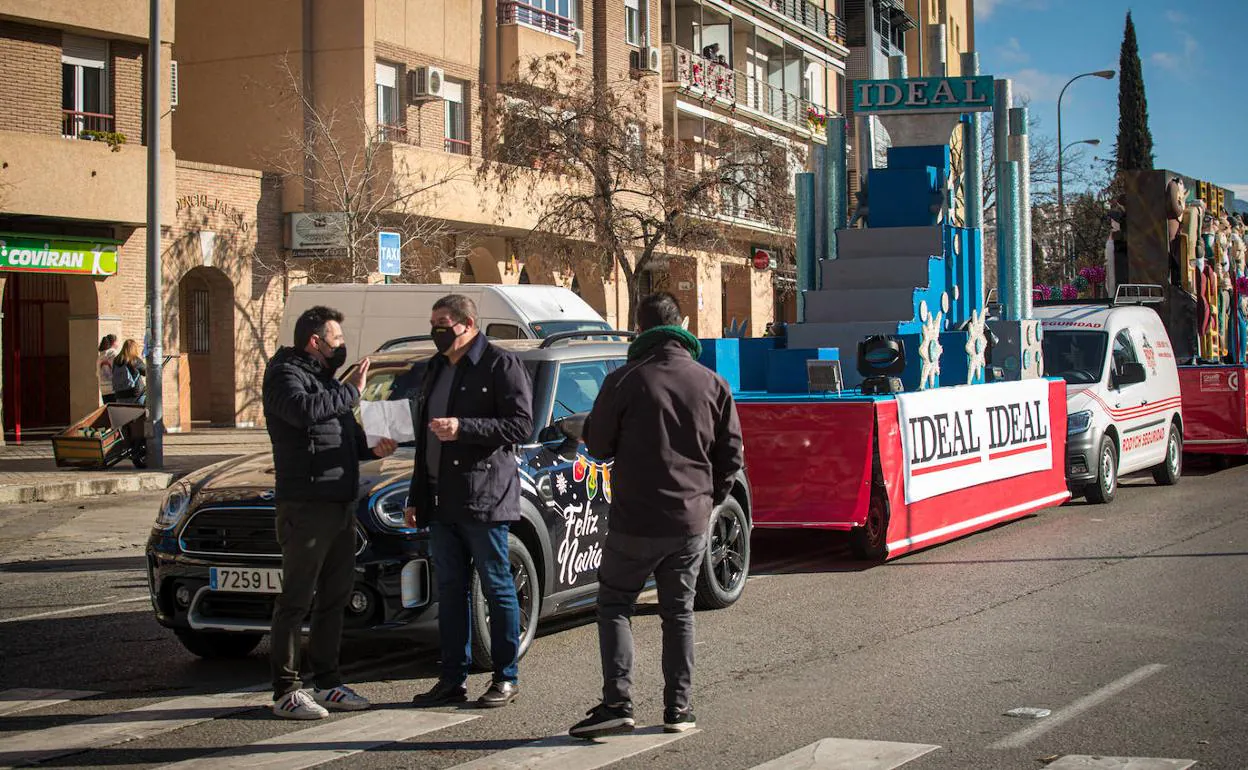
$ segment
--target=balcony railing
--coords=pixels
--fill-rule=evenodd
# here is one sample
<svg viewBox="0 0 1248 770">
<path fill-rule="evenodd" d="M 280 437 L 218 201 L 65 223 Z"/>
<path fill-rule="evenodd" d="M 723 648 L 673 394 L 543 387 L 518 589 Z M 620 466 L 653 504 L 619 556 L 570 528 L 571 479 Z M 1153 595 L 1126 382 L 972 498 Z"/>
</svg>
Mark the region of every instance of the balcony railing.
<svg viewBox="0 0 1248 770">
<path fill-rule="evenodd" d="M 736 72 L 726 65 L 710 59 L 696 55 L 692 52 L 676 46 L 671 46 L 675 62 L 675 79 L 683 87 L 710 97 L 732 102 L 736 100 Z"/>
<path fill-rule="evenodd" d="M 445 150 L 449 153 L 466 156 L 471 154 L 471 143 L 466 140 L 461 140 L 447 137 L 445 140 Z"/>
<path fill-rule="evenodd" d="M 114 115 L 67 110 L 63 110 L 62 129 L 63 136 L 70 138 L 89 138 L 83 136 L 85 132 L 95 132 L 110 133 L 114 131 L 115 119 Z"/>
<path fill-rule="evenodd" d="M 501 0 L 497 7 L 499 25 L 520 24 L 538 29 L 548 33 L 570 38 L 575 27 L 575 20 L 545 10 L 518 0 Z"/>
<path fill-rule="evenodd" d="M 846 28 L 843 19 L 815 5 L 807 0 L 756 0 L 760 4 L 792 20 L 818 34 L 840 41 L 845 40 Z"/>
<path fill-rule="evenodd" d="M 379 141 L 404 144 L 409 143 L 409 139 L 407 129 L 403 126 L 387 124 L 378 124 L 377 131 Z"/>
</svg>

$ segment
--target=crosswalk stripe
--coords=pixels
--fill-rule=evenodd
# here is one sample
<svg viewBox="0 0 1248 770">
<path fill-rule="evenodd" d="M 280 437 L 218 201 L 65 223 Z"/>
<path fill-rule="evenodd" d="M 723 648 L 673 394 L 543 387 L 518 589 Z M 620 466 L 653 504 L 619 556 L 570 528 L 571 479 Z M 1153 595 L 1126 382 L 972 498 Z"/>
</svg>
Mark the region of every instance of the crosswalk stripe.
<svg viewBox="0 0 1248 770">
<path fill-rule="evenodd" d="M 0 768 L 49 759 L 135 740 L 144 739 L 268 703 L 272 697 L 266 693 L 235 693 L 224 695 L 202 695 L 181 697 L 69 724 L 23 733 L 0 739 Z"/>
<path fill-rule="evenodd" d="M 934 745 L 851 739 L 828 738 L 816 742 L 778 758 L 756 766 L 750 770 L 893 770 L 940 747 Z"/>
<path fill-rule="evenodd" d="M 651 727 L 627 734 L 604 737 L 594 741 L 562 736 L 552 737 L 500 752 L 448 769 L 453 770 L 574 770 L 593 770 L 654 749 L 699 732 L 693 729 L 680 733 L 664 733 L 661 727 Z"/>
<path fill-rule="evenodd" d="M 1079 755 L 1067 755 L 1046 766 L 1048 770 L 1186 770 L 1196 764 L 1196 760 L 1155 758 L 1095 756 Z"/>
<path fill-rule="evenodd" d="M 6 716 L 29 710 L 46 707 L 73 700 L 91 697 L 102 694 L 98 691 L 67 690 L 24 688 L 15 688 L 0 692 L 0 717 Z"/>
<path fill-rule="evenodd" d="M 301 770 L 353 755 L 374 748 L 476 719 L 476 716 L 434 712 L 422 712 L 409 709 L 379 709 L 358 715 L 248 744 L 211 755 L 162 766 L 161 770 L 206 770 L 210 768 L 251 768 L 262 767 L 268 770 Z"/>
</svg>

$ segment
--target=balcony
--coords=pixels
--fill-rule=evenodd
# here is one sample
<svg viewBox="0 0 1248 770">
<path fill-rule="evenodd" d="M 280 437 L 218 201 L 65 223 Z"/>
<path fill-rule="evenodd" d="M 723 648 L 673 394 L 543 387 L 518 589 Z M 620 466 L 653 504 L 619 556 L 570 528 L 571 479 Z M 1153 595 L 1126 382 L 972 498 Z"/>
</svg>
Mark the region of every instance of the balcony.
<svg viewBox="0 0 1248 770">
<path fill-rule="evenodd" d="M 555 14 L 524 2 L 512 0 L 500 0 L 497 7 L 498 39 L 498 59 L 503 80 L 514 80 L 532 60 L 555 54 L 574 56 L 578 49 L 573 37 L 575 22 L 570 18 Z"/>
<path fill-rule="evenodd" d="M 518 0 L 502 0 L 497 6 L 499 26 L 519 24 L 551 34 L 571 38 L 575 25 L 573 19 L 556 14 Z"/>
<path fill-rule="evenodd" d="M 678 82 L 682 88 L 697 94 L 731 103 L 736 101 L 736 81 L 737 73 L 728 66 L 695 54 L 677 46 L 667 46 L 673 61 L 674 72 L 664 76 L 666 80 Z"/>
<path fill-rule="evenodd" d="M 62 110 L 62 135 L 67 138 L 88 139 L 103 133 L 113 133 L 115 124 L 115 119 L 114 115 L 67 110 Z"/>
<path fill-rule="evenodd" d="M 470 141 L 451 138 L 447 137 L 445 140 L 445 151 L 453 154 L 467 156 L 471 156 L 471 145 Z"/>
<path fill-rule="evenodd" d="M 757 4 L 789 19 L 817 34 L 843 43 L 846 35 L 846 27 L 843 19 L 815 5 L 807 0 L 754 0 Z"/>
</svg>

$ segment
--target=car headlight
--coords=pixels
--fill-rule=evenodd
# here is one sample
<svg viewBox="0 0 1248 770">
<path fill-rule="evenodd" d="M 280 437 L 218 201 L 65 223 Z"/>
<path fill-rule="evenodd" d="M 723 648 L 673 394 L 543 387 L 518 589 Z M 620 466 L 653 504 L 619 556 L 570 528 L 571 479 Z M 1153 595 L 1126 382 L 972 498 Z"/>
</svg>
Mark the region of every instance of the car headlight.
<svg viewBox="0 0 1248 770">
<path fill-rule="evenodd" d="M 1068 417 L 1068 435 L 1076 435 L 1086 432 L 1091 426 L 1092 413 L 1089 409 L 1072 413 Z"/>
<path fill-rule="evenodd" d="M 425 532 L 428 528 L 413 528 L 407 527 L 404 513 L 407 503 L 409 488 L 407 483 L 381 491 L 374 496 L 371 503 L 371 508 L 375 518 L 381 526 L 391 529 L 412 532 Z"/>
<path fill-rule="evenodd" d="M 154 526 L 158 529 L 167 530 L 172 528 L 180 522 L 189 508 L 192 497 L 192 493 L 190 485 L 180 480 L 170 487 L 160 507 Z"/>
</svg>

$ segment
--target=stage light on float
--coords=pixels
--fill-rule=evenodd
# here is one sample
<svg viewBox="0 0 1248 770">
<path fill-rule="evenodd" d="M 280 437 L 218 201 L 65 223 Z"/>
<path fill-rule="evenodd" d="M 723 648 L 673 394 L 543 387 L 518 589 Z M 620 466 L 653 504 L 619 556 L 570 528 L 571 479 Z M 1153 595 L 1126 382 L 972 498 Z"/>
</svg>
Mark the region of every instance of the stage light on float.
<svg viewBox="0 0 1248 770">
<path fill-rule="evenodd" d="M 876 395 L 902 392 L 904 388 L 897 376 L 906 369 L 906 356 L 904 342 L 896 337 L 887 335 L 872 335 L 858 344 L 857 366 L 858 372 L 863 376 L 862 391 L 865 395 Z"/>
</svg>

